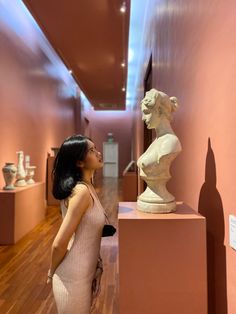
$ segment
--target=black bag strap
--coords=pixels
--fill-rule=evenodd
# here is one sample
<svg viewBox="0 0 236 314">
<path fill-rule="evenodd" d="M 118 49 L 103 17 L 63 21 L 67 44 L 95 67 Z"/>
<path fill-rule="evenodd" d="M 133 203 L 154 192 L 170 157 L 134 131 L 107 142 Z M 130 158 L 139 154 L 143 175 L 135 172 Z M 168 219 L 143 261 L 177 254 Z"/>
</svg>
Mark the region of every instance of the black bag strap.
<svg viewBox="0 0 236 314">
<path fill-rule="evenodd" d="M 108 217 L 105 211 L 104 210 L 104 214 L 106 218 L 106 223 L 109 224 L 110 224 Z"/>
</svg>

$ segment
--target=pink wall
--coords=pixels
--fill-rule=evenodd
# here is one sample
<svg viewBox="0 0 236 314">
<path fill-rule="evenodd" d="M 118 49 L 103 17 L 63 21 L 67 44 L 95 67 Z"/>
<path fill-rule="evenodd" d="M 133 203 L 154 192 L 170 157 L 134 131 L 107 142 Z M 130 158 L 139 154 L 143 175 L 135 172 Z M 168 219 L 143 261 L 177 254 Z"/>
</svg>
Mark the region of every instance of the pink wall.
<svg viewBox="0 0 236 314">
<path fill-rule="evenodd" d="M 46 177 L 46 163 L 47 153 L 52 151 L 50 148 L 60 145 L 65 137 L 75 132 L 74 109 L 74 100 L 59 98 L 59 82 L 47 75 L 44 69 L 44 61 L 42 57 L 34 52 L 11 36 L 1 28 L 0 35 L 0 120 L 0 132 L 1 136 L 0 153 L 0 163 L 1 167 L 7 162 L 17 162 L 16 151 L 23 150 L 25 154 L 29 154 L 31 158 L 31 164 L 37 166 L 35 180 L 45 181 Z M 4 181 L 2 175 L 0 177 L 0 186 L 4 186 Z"/>
<path fill-rule="evenodd" d="M 102 154 L 103 150 L 103 142 L 107 140 L 107 133 L 113 133 L 114 141 L 118 142 L 119 148 L 119 176 L 122 176 L 122 172 L 131 160 L 131 150 L 133 141 L 132 134 L 132 113 L 129 108 L 125 111 L 96 111 L 91 108 L 84 108 L 82 111 L 81 123 L 83 126 L 83 132 L 85 131 L 85 127 L 84 118 L 86 117 L 89 121 L 89 125 L 87 133 L 92 139 Z M 96 175 L 101 175 L 103 171 L 99 171 Z"/>
<path fill-rule="evenodd" d="M 235 179 L 236 171 L 235 163 L 236 157 L 235 137 L 236 97 L 235 90 L 236 38 L 235 34 L 236 24 L 235 14 L 236 10 L 236 2 L 232 0 L 226 1 L 195 0 L 187 1 L 180 0 L 158 1 L 153 0 L 149 2 L 147 19 L 144 24 L 145 33 L 144 37 L 143 50 L 147 51 L 143 64 L 147 63 L 149 54 L 152 53 L 153 61 L 153 87 L 165 92 L 170 96 L 177 96 L 181 107 L 176 114 L 173 126 L 182 143 L 183 151 L 173 164 L 172 171 L 173 178 L 169 185 L 170 190 L 176 195 L 177 200 L 182 200 L 207 217 L 208 233 L 208 274 L 209 296 L 209 313 L 230 314 L 236 313 L 236 253 L 229 245 L 228 219 L 230 214 L 236 215 L 235 195 L 236 187 Z M 140 154 L 139 150 L 141 134 L 140 128 L 136 128 L 136 154 Z M 139 78 L 141 88 L 145 70 Z M 140 120 L 139 107 L 135 117 Z M 137 104 L 142 96 L 138 95 Z"/>
<path fill-rule="evenodd" d="M 0 65 L 1 69 L 0 74 L 0 130 L 1 134 L 0 157 L 0 163 L 1 167 L 7 162 L 11 161 L 17 163 L 16 151 L 23 150 L 25 154 L 30 155 L 31 159 L 31 164 L 37 166 L 35 180 L 45 181 L 46 177 L 46 163 L 47 153 L 51 152 L 51 147 L 59 146 L 66 137 L 72 134 L 88 132 L 85 129 L 84 116 L 89 120 L 90 135 L 95 142 L 98 148 L 102 151 L 102 142 L 106 140 L 108 132 L 112 132 L 116 141 L 119 143 L 119 174 L 121 175 L 124 169 L 131 159 L 131 142 L 132 114 L 128 111 L 94 111 L 91 107 L 83 108 L 79 99 L 62 98 L 60 95 L 60 81 L 52 78 L 47 75 L 44 68 L 45 60 L 40 54 L 33 52 L 8 31 L 1 27 L 0 36 Z M 0 186 L 4 186 L 4 181 L 2 176 L 0 176 Z"/>
</svg>

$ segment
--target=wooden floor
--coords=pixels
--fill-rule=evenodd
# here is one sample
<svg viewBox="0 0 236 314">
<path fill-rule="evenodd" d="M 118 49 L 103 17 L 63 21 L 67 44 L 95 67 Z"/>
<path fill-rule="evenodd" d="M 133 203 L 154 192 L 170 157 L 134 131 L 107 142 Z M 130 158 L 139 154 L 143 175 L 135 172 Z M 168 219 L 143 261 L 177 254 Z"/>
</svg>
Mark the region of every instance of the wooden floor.
<svg viewBox="0 0 236 314">
<path fill-rule="evenodd" d="M 51 206 L 47 208 L 47 214 L 45 220 L 16 244 L 11 246 L 0 246 L 0 314 L 13 313 L 27 314 L 40 313 L 44 314 L 47 313 L 55 314 L 57 313 L 52 293 L 51 285 L 46 285 L 47 271 L 49 267 L 51 245 L 61 223 L 61 218 L 59 208 Z M 118 314 L 117 289 L 118 280 L 117 265 L 117 233 L 115 236 L 102 239 L 102 245 L 101 252 L 104 263 L 104 271 L 102 281 L 102 290 L 97 304 L 96 313 L 109 314 Z M 117 226 L 117 214 L 118 202 L 121 201 L 121 179 L 106 178 L 101 182 L 96 184 L 98 194 L 102 204 L 109 215 L 111 223 Z"/>
</svg>

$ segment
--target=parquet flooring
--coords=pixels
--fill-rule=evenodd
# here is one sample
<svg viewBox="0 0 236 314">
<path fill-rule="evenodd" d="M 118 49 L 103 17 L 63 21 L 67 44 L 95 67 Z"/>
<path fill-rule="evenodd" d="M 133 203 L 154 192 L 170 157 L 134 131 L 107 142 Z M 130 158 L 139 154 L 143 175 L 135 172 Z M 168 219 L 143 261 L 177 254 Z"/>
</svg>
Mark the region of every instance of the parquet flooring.
<svg viewBox="0 0 236 314">
<path fill-rule="evenodd" d="M 59 208 L 54 206 L 48 206 L 45 219 L 28 234 L 14 245 L 8 246 L 0 246 L 0 314 L 12 314 L 16 313 L 23 314 L 57 314 L 52 292 L 51 286 L 46 284 L 47 271 L 49 266 L 51 245 L 61 223 L 61 218 Z M 118 285 L 117 258 L 117 233 L 115 236 L 102 239 L 101 253 L 104 263 L 104 271 L 102 280 L 101 293 L 97 303 L 96 314 L 118 314 L 118 295 L 117 291 Z M 110 222 L 117 226 L 117 216 L 118 202 L 121 201 L 121 179 L 106 178 L 96 184 L 96 189 L 101 202 L 109 216 Z"/>
</svg>

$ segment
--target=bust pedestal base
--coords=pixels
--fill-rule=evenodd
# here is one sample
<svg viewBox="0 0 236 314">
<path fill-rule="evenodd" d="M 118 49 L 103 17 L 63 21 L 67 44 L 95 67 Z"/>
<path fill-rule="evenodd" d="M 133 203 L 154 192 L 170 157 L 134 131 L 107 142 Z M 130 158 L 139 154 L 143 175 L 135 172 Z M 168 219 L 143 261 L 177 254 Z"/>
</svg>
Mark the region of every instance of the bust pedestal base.
<svg viewBox="0 0 236 314">
<path fill-rule="evenodd" d="M 137 209 L 140 211 L 150 213 L 157 213 L 155 214 L 162 213 L 166 213 L 175 212 L 176 210 L 176 203 L 175 201 L 168 203 L 150 203 L 142 201 L 138 199 L 137 202 Z"/>
<path fill-rule="evenodd" d="M 121 202 L 119 206 L 118 223 L 119 255 L 119 314 L 152 314 L 156 313 L 165 314 L 207 314 L 207 293 L 206 248 L 206 222 L 205 218 L 185 204 L 177 203 L 176 212 L 168 214 L 160 214 L 156 215 L 149 213 L 144 213 L 137 210 L 137 203 L 133 202 Z"/>
</svg>

